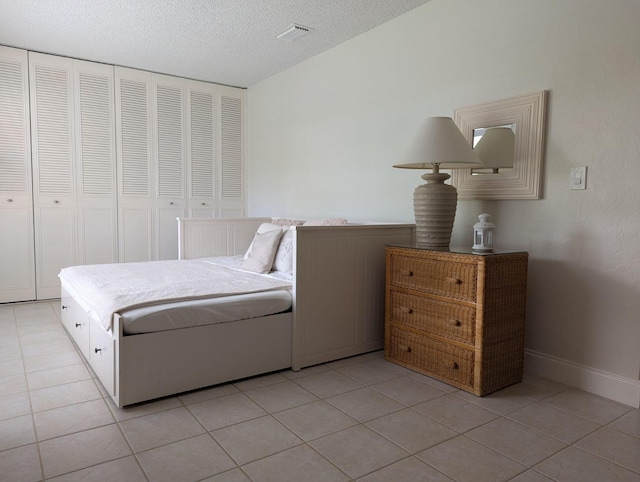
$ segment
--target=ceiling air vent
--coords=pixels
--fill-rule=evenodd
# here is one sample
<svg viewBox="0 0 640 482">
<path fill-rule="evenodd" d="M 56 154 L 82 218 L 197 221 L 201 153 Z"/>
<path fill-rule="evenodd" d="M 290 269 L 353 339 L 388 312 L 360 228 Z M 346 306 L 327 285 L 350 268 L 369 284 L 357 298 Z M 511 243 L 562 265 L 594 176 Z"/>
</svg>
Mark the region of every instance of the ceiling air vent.
<svg viewBox="0 0 640 482">
<path fill-rule="evenodd" d="M 311 28 L 296 24 L 293 24 L 275 37 L 278 39 L 291 42 L 313 31 Z"/>
</svg>

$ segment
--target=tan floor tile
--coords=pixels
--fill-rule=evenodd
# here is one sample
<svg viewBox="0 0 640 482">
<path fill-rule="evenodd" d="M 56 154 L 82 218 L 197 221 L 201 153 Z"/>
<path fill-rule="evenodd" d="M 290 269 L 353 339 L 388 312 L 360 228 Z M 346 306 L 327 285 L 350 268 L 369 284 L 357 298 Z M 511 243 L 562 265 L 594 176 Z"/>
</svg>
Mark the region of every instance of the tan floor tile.
<svg viewBox="0 0 640 482">
<path fill-rule="evenodd" d="M 334 370 L 330 370 L 315 374 L 296 380 L 297 383 L 317 396 L 321 398 L 326 398 L 362 388 L 364 388 L 364 385 Z"/>
<path fill-rule="evenodd" d="M 640 439 L 640 409 L 636 409 L 627 414 L 608 425 L 610 429 L 611 428 L 635 437 Z"/>
<path fill-rule="evenodd" d="M 320 373 L 325 372 L 330 370 L 330 368 L 323 364 L 321 364 L 301 369 L 298 371 L 288 370 L 281 372 L 281 374 L 291 380 L 295 380 Z"/>
<path fill-rule="evenodd" d="M 511 482 L 554 482 L 553 480 L 533 470 L 529 470 L 525 472 L 512 479 L 511 478 Z"/>
<path fill-rule="evenodd" d="M 3 420 L 24 415 L 31 414 L 31 405 L 28 392 L 21 392 L 19 393 L 7 395 L 0 397 L 0 420 Z"/>
<path fill-rule="evenodd" d="M 288 381 L 288 379 L 279 373 L 274 373 L 266 375 L 258 376 L 232 383 L 241 391 L 245 391 L 280 383 Z"/>
<path fill-rule="evenodd" d="M 16 358 L 14 359 L 4 360 L 0 361 L 0 379 L 4 377 L 18 375 L 22 375 L 25 373 L 24 366 L 23 362 L 21 358 Z"/>
<path fill-rule="evenodd" d="M 184 408 L 177 408 L 120 422 L 120 427 L 135 453 L 140 452 L 188 438 L 204 433 L 204 429 L 190 413 Z"/>
<path fill-rule="evenodd" d="M 503 389 L 483 397 L 479 397 L 464 391 L 459 391 L 455 395 L 469 402 L 502 415 L 506 415 L 536 402 L 536 400 L 528 396 L 522 394 L 522 388 L 517 384 Z"/>
<path fill-rule="evenodd" d="M 326 401 L 360 422 L 365 422 L 405 408 L 402 404 L 376 391 L 369 388 L 365 388 L 346 393 L 329 398 Z"/>
<path fill-rule="evenodd" d="M 636 472 L 640 473 L 640 439 L 624 433 L 605 427 L 577 442 L 575 446 L 593 454 L 603 458 Z"/>
<path fill-rule="evenodd" d="M 75 345 L 68 339 L 62 339 L 50 342 L 44 342 L 31 344 L 22 346 L 22 351 L 24 358 L 37 357 L 46 355 L 63 353 L 76 351 Z"/>
<path fill-rule="evenodd" d="M 40 443 L 40 451 L 46 479 L 48 478 L 64 474 L 105 462 L 131 455 L 131 451 L 120 431 L 115 424 L 48 440 Z"/>
<path fill-rule="evenodd" d="M 14 448 L 25 445 L 31 444 L 36 441 L 35 434 L 33 427 L 33 423 L 31 415 L 26 415 L 18 417 L 12 418 L 0 421 L 0 451 Z"/>
<path fill-rule="evenodd" d="M 276 418 L 298 436 L 307 442 L 336 432 L 358 424 L 358 422 L 324 401 L 318 401 L 273 414 Z"/>
<path fill-rule="evenodd" d="M 534 469 L 555 480 L 565 481 L 591 481 L 595 482 L 612 481 L 636 482 L 640 481 L 640 474 L 634 473 L 610 462 L 588 453 L 574 447 L 568 447 L 568 448 L 535 466 Z"/>
<path fill-rule="evenodd" d="M 252 482 L 240 469 L 233 469 L 233 470 L 211 477 L 203 480 L 202 482 Z"/>
<path fill-rule="evenodd" d="M 53 409 L 36 413 L 34 415 L 37 436 L 40 441 L 114 423 L 114 419 L 103 399 L 95 400 Z"/>
<path fill-rule="evenodd" d="M 42 480 L 42 473 L 37 445 L 34 444 L 0 452 L 0 474 L 2 474 L 2 479 L 8 481 L 34 482 Z"/>
<path fill-rule="evenodd" d="M 376 419 L 366 423 L 367 426 L 412 454 L 433 446 L 446 440 L 456 436 L 457 432 L 411 409 L 406 409 Z"/>
<path fill-rule="evenodd" d="M 147 480 L 135 457 L 131 456 L 96 465 L 81 470 L 47 480 L 53 482 L 74 482 L 99 481 L 145 482 Z"/>
<path fill-rule="evenodd" d="M 454 482 L 450 478 L 415 457 L 409 457 L 361 478 L 357 479 L 360 482 L 414 482 L 418 481 L 433 482 Z"/>
<path fill-rule="evenodd" d="M 353 478 L 360 477 L 397 461 L 408 456 L 407 452 L 363 425 L 359 425 L 314 441 L 309 444 L 339 468 Z"/>
<path fill-rule="evenodd" d="M 215 430 L 211 433 L 221 446 L 231 455 L 238 465 L 243 465 L 288 449 L 303 443 L 301 439 L 295 435 L 271 416 L 267 416 Z"/>
<path fill-rule="evenodd" d="M 16 341 L 2 344 L 0 344 L 0 361 L 20 359 L 22 355 L 19 343 L 16 339 Z"/>
<path fill-rule="evenodd" d="M 599 428 L 598 424 L 571 414 L 542 402 L 540 402 L 513 413 L 508 416 L 508 418 L 549 435 L 566 443 L 572 443 Z"/>
<path fill-rule="evenodd" d="M 236 465 L 212 438 L 209 434 L 205 434 L 140 453 L 137 456 L 143 468 L 150 480 L 160 482 L 165 481 L 170 482 L 191 480 L 196 481 L 234 468 Z"/>
<path fill-rule="evenodd" d="M 189 410 L 202 424 L 209 431 L 264 416 L 268 413 L 243 393 L 238 393 L 194 404 L 189 406 Z"/>
<path fill-rule="evenodd" d="M 237 393 L 240 391 L 231 383 L 208 388 L 197 390 L 179 395 L 178 398 L 181 402 L 187 405 Z"/>
<path fill-rule="evenodd" d="M 33 411 L 37 412 L 74 404 L 86 401 L 102 398 L 101 394 L 93 380 L 87 380 L 35 390 L 30 390 Z"/>
<path fill-rule="evenodd" d="M 26 377 L 23 373 L 18 375 L 13 375 L 0 378 L 0 396 L 4 396 L 18 393 L 22 392 L 26 392 L 28 388 Z"/>
<path fill-rule="evenodd" d="M 182 406 L 182 404 L 177 397 L 168 397 L 170 398 L 165 398 L 118 408 L 110 397 L 106 399 L 108 407 L 117 421 L 123 421 L 168 410 Z"/>
<path fill-rule="evenodd" d="M 544 402 L 555 407 L 572 413 L 576 415 L 593 421 L 600 424 L 605 424 L 614 420 L 627 412 L 631 411 L 630 407 L 606 399 L 577 389 L 569 389 L 554 396 L 544 400 Z"/>
<path fill-rule="evenodd" d="M 337 371 L 365 385 L 371 385 L 398 378 L 401 376 L 397 371 L 385 365 L 385 363 L 380 361 L 368 361 L 363 363 L 352 365 L 337 369 Z"/>
<path fill-rule="evenodd" d="M 72 351 L 66 351 L 62 353 L 58 353 L 47 355 L 31 357 L 24 360 L 25 371 L 28 373 L 36 371 L 61 367 L 83 363 L 81 356 L 74 350 Z"/>
<path fill-rule="evenodd" d="M 32 390 L 70 383 L 85 380 L 92 379 L 91 375 L 84 364 L 78 364 L 62 367 L 49 369 L 27 373 L 27 380 L 29 385 L 29 389 Z"/>
<path fill-rule="evenodd" d="M 486 423 L 499 417 L 495 412 L 490 411 L 457 397 L 456 394 L 450 394 L 443 397 L 438 398 L 415 406 L 414 409 L 459 432 L 463 432 L 470 430 Z"/>
<path fill-rule="evenodd" d="M 284 410 L 315 401 L 318 398 L 310 392 L 290 380 L 285 382 L 267 386 L 251 390 L 245 392 L 246 395 L 268 412 L 272 413 Z"/>
<path fill-rule="evenodd" d="M 251 463 L 244 466 L 243 468 L 255 482 L 337 482 L 351 480 L 346 475 L 307 445 L 302 445 Z"/>
<path fill-rule="evenodd" d="M 408 376 L 397 378 L 373 385 L 370 388 L 380 392 L 408 406 L 412 406 L 439 397 L 444 396 L 446 393 L 424 382 Z"/>
<path fill-rule="evenodd" d="M 526 466 L 532 466 L 564 448 L 566 444 L 535 430 L 510 420 L 501 418 L 466 433 L 468 437 L 500 453 L 509 457 Z"/>
<path fill-rule="evenodd" d="M 507 481 L 524 471 L 526 467 L 480 444 L 469 439 L 464 434 L 417 454 L 419 458 L 459 482 L 494 482 Z"/>
</svg>

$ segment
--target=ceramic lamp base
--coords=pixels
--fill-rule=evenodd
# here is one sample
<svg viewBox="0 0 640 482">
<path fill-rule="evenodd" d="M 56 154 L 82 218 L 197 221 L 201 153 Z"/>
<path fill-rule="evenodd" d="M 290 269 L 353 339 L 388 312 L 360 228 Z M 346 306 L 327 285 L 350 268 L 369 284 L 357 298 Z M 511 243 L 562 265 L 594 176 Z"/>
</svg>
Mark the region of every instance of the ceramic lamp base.
<svg viewBox="0 0 640 482">
<path fill-rule="evenodd" d="M 451 176 L 445 173 L 434 172 L 425 174 L 421 177 L 428 183 L 417 187 L 414 192 L 414 209 L 416 225 L 416 243 L 419 247 L 436 248 L 449 247 L 457 203 L 457 193 L 456 188 L 443 182 Z"/>
</svg>

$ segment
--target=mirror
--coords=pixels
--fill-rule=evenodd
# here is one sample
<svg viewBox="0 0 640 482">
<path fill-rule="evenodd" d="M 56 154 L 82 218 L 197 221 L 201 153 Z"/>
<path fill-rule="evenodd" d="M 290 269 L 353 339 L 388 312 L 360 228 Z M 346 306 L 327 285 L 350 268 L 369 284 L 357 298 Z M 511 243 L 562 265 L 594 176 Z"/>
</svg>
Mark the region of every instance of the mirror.
<svg viewBox="0 0 640 482">
<path fill-rule="evenodd" d="M 459 199 L 539 199 L 541 195 L 541 176 L 544 146 L 545 114 L 547 91 L 542 91 L 532 94 L 454 110 L 454 121 L 469 143 L 473 146 L 483 163 L 483 168 L 465 169 L 456 169 L 452 171 L 452 183 L 457 189 Z"/>
</svg>

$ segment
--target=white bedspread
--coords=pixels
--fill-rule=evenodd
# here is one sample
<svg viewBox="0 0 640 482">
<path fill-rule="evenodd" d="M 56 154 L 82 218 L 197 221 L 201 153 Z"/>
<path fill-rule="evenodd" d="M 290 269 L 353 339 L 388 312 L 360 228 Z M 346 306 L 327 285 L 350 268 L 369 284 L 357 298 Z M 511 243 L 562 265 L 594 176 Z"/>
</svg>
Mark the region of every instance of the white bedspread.
<svg viewBox="0 0 640 482">
<path fill-rule="evenodd" d="M 161 303 L 167 301 L 185 300 L 241 294 L 291 287 L 291 281 L 284 280 L 213 264 L 206 259 L 176 260 L 77 266 L 62 269 L 59 276 L 66 290 L 108 331 L 112 329 L 113 314 L 123 309 Z"/>
</svg>

